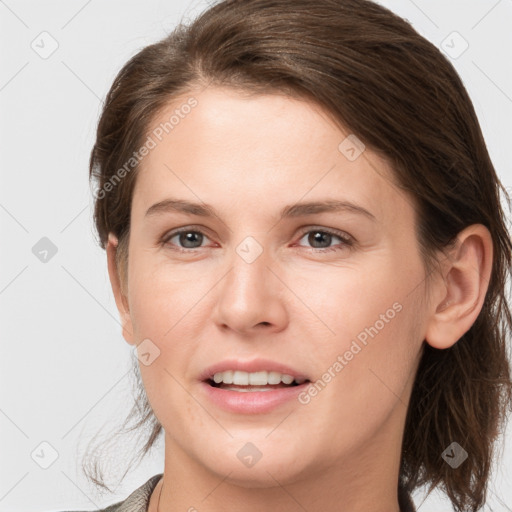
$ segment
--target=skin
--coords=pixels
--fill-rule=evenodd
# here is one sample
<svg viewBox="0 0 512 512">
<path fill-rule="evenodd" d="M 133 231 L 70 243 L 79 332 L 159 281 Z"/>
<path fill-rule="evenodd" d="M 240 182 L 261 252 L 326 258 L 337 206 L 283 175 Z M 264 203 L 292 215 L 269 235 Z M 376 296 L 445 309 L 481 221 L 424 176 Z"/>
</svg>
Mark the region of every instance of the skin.
<svg viewBox="0 0 512 512">
<path fill-rule="evenodd" d="M 135 346 L 148 337 L 161 353 L 150 365 L 139 364 L 150 405 L 165 430 L 165 474 L 152 494 L 149 512 L 160 511 L 306 511 L 399 512 L 397 492 L 401 442 L 410 393 L 424 342 L 441 349 L 451 346 L 471 327 L 481 309 L 491 272 L 492 242 L 485 226 L 471 225 L 459 234 L 458 245 L 441 261 L 440 272 L 430 275 L 429 289 L 414 230 L 415 218 L 412 199 L 394 185 L 390 166 L 369 148 L 351 162 L 337 148 L 350 132 L 340 129 L 317 104 L 276 94 L 247 97 L 232 89 L 211 87 L 192 92 L 199 104 L 143 160 L 132 200 L 127 290 L 123 296 L 114 257 L 118 240 L 111 233 L 107 250 L 109 274 L 127 343 Z M 210 364 L 232 357 L 247 360 L 260 356 L 290 365 L 316 381 L 346 352 L 357 335 L 374 324 L 397 302 L 403 307 L 307 405 L 293 400 L 263 415 L 230 414 L 210 403 L 200 391 L 199 373 Z M 327 212 L 280 220 L 277 213 L 286 205 L 324 199 L 348 199 L 373 213 L 375 221 L 354 212 Z M 219 216 L 210 218 L 175 212 L 145 217 L 148 207 L 169 197 L 213 205 Z M 239 256 L 235 248 L 249 235 L 263 247 L 263 253 L 251 264 Z M 177 235 L 161 246 L 158 242 L 176 228 L 188 226 L 198 235 L 190 250 Z M 235 455 L 249 441 L 264 455 L 249 469 Z M 315 230 L 339 230 L 356 241 L 347 247 L 337 235 L 314 241 Z M 192 94 L 174 100 L 154 121 L 156 127 Z"/>
</svg>

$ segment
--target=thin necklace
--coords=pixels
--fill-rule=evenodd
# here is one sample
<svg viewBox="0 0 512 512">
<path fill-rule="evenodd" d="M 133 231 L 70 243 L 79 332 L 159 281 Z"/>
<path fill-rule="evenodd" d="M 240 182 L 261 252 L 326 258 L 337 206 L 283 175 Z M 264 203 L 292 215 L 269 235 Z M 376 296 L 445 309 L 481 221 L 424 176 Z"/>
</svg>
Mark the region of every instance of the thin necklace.
<svg viewBox="0 0 512 512">
<path fill-rule="evenodd" d="M 159 512 L 159 505 L 162 492 L 163 487 L 163 483 L 162 481 L 162 485 L 160 489 L 157 505 L 157 509 L 156 512 Z"/>
</svg>

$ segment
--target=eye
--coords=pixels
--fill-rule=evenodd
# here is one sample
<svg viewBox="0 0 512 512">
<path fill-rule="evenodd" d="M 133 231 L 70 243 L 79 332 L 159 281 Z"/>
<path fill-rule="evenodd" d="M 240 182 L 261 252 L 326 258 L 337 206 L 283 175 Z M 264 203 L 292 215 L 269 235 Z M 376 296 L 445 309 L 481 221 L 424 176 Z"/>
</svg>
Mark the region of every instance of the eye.
<svg viewBox="0 0 512 512">
<path fill-rule="evenodd" d="M 162 239 L 161 245 L 170 245 L 174 249 L 184 252 L 189 252 L 201 247 L 201 242 L 207 237 L 201 231 L 189 228 L 181 228 L 170 233 Z M 177 238 L 177 242 L 182 245 L 182 247 L 176 246 L 176 243 L 170 243 L 173 238 Z"/>
<path fill-rule="evenodd" d="M 352 246 L 354 241 L 352 237 L 342 232 L 320 228 L 310 229 L 307 231 L 303 232 L 302 240 L 307 237 L 307 242 L 313 245 L 313 249 L 320 252 L 333 251 L 339 251 Z M 341 247 L 328 247 L 334 238 L 341 240 Z M 318 244 L 324 247 L 314 247 Z"/>
</svg>

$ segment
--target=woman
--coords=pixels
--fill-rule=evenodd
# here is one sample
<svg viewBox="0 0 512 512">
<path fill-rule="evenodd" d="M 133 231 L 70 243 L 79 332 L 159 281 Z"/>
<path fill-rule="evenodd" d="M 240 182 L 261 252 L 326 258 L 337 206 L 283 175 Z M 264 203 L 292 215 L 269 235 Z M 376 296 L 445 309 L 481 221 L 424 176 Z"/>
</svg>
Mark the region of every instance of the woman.
<svg viewBox="0 0 512 512">
<path fill-rule="evenodd" d="M 505 342 L 512 320 L 504 285 L 511 265 L 511 242 L 500 201 L 501 184 L 492 165 L 470 98 L 450 62 L 403 19 L 367 0 L 225 0 L 207 10 L 188 26 L 181 25 L 165 39 L 142 50 L 125 65 L 116 78 L 104 105 L 90 162 L 91 176 L 96 182 L 95 220 L 101 246 L 106 248 L 110 278 L 126 341 L 136 347 L 141 379 L 139 413 L 151 430 L 144 454 L 161 433 L 165 434 L 165 468 L 124 500 L 106 511 L 304 511 L 398 512 L 415 511 L 410 495 L 420 485 L 443 488 L 456 510 L 476 511 L 484 505 L 494 446 L 512 400 L 512 384 Z"/>
</svg>

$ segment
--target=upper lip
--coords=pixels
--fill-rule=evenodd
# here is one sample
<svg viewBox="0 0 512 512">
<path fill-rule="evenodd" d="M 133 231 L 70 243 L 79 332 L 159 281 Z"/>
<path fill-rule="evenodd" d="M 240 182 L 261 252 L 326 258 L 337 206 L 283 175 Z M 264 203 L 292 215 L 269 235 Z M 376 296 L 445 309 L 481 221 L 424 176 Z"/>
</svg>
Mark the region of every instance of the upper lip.
<svg viewBox="0 0 512 512">
<path fill-rule="evenodd" d="M 207 368 L 200 374 L 199 378 L 202 382 L 213 378 L 216 373 L 222 372 L 230 370 L 235 370 L 248 372 L 269 371 L 274 371 L 292 376 L 296 379 L 304 379 L 309 380 L 307 375 L 284 364 L 266 359 L 258 358 L 259 359 L 245 360 L 237 360 L 233 359 L 229 360 L 225 360 L 212 365 Z"/>
</svg>

